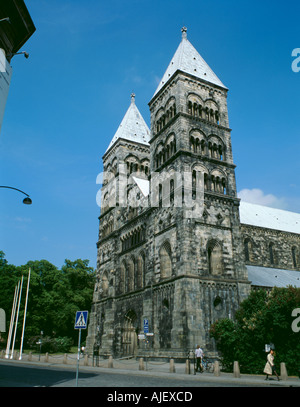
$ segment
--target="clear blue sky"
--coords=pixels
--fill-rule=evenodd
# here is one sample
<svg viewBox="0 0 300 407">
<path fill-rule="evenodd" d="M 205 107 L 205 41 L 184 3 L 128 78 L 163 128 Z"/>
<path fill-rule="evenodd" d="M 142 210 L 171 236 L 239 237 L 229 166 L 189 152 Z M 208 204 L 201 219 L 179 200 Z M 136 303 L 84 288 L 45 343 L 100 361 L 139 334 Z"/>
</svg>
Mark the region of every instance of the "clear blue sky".
<svg viewBox="0 0 300 407">
<path fill-rule="evenodd" d="M 146 122 L 150 127 L 148 103 L 181 40 L 181 26 L 188 27 L 188 39 L 194 46 L 229 90 L 228 100 L 229 116 L 238 190 L 245 199 L 300 213 L 299 159 L 300 145 L 300 74 L 292 71 L 292 49 L 300 47 L 300 3 L 296 1 L 279 2 L 267 0 L 238 1 L 132 0 L 87 0 L 25 0 L 37 30 L 23 48 L 30 54 L 29 60 L 17 55 L 12 60 L 13 74 L 0 137 L 0 166 L 1 184 L 19 188 L 31 195 L 34 204 L 27 206 L 22 204 L 23 196 L 15 191 L 0 189 L 0 250 L 5 251 L 8 262 L 19 265 L 31 260 L 47 259 L 58 267 L 62 266 L 65 259 L 89 259 L 92 266 L 96 267 L 96 244 L 98 236 L 98 218 L 100 210 L 96 203 L 97 175 L 102 169 L 102 157 L 129 106 L 131 91 L 136 93 L 136 103 Z"/>
</svg>

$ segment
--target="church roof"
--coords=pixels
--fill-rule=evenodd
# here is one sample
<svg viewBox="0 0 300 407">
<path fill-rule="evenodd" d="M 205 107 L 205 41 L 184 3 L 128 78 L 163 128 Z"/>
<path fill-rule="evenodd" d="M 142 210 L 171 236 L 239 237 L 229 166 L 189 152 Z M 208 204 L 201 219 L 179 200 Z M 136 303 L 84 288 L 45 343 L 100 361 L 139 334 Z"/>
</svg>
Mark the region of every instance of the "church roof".
<svg viewBox="0 0 300 407">
<path fill-rule="evenodd" d="M 177 49 L 171 61 L 158 86 L 153 96 L 155 96 L 159 91 L 172 76 L 177 70 L 179 70 L 194 76 L 221 87 L 227 89 L 201 56 L 189 41 L 188 41 L 186 33 L 187 29 L 185 27 L 181 29 L 182 33 L 182 40 Z"/>
<path fill-rule="evenodd" d="M 115 143 L 119 139 L 124 139 L 147 145 L 149 145 L 150 135 L 150 131 L 135 103 L 135 96 L 133 93 L 131 96 L 131 102 L 129 107 L 117 130 L 106 151 L 107 152 Z"/>
<path fill-rule="evenodd" d="M 148 180 L 142 179 L 137 177 L 133 177 L 133 179 L 137 185 L 144 196 L 147 197 L 149 194 L 149 187 L 150 185 Z"/>
<path fill-rule="evenodd" d="M 300 214 L 288 211 L 264 206 L 241 201 L 240 204 L 240 222 L 244 224 L 266 228 L 278 230 L 288 232 L 300 234 Z"/>
<path fill-rule="evenodd" d="M 300 275 L 299 271 L 295 270 L 280 269 L 257 266 L 253 266 L 247 265 L 246 267 L 248 271 L 248 277 L 251 282 L 251 285 L 255 286 L 266 287 L 286 287 L 290 285 L 293 286 L 300 287 Z"/>
</svg>

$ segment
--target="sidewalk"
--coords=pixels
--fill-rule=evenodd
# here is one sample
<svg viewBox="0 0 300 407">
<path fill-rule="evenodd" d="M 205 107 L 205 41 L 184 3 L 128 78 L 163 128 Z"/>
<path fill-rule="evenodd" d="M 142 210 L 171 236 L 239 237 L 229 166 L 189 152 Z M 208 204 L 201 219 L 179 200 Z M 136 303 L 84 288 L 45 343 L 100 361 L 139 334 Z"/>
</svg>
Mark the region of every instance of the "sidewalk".
<svg viewBox="0 0 300 407">
<path fill-rule="evenodd" d="M 186 363 L 157 362 L 144 360 L 141 364 L 141 360 L 129 359 L 100 359 L 98 366 L 92 366 L 92 358 L 82 357 L 80 359 L 80 366 L 79 368 L 81 372 L 96 372 L 120 374 L 134 374 L 159 377 L 176 377 L 182 380 L 209 381 L 216 385 L 224 383 L 231 384 L 237 383 L 241 385 L 254 386 L 300 387 L 300 379 L 297 377 L 289 377 L 285 380 L 277 381 L 277 377 L 272 377 L 266 382 L 264 374 L 260 375 L 240 374 L 240 377 L 234 377 L 234 373 L 225 373 L 221 372 L 220 376 L 216 376 L 212 373 L 207 372 L 194 374 L 194 367 L 192 362 L 190 366 L 190 374 L 186 374 Z M 0 361 L 10 362 L 16 364 L 27 364 L 46 367 L 75 368 L 77 363 L 77 355 L 74 354 L 70 355 L 49 355 L 47 359 L 44 355 L 33 355 L 30 361 L 27 355 L 23 355 L 22 360 L 0 358 Z"/>
<path fill-rule="evenodd" d="M 272 377 L 267 382 L 265 379 L 265 375 L 259 375 L 241 374 L 239 378 L 234 377 L 233 373 L 225 373 L 221 372 L 220 376 L 216 376 L 212 373 L 207 372 L 194 374 L 193 366 L 191 365 L 190 374 L 185 373 L 185 363 L 174 363 L 175 373 L 170 373 L 170 363 L 151 362 L 145 363 L 145 370 L 139 370 L 139 363 L 137 360 L 134 364 L 133 361 L 129 364 L 126 365 L 123 361 L 121 368 L 119 363 L 114 363 L 114 368 L 100 367 L 92 367 L 81 366 L 80 371 L 98 371 L 110 373 L 111 372 L 122 374 L 126 374 L 135 372 L 140 375 L 147 375 L 159 377 L 180 377 L 182 381 L 186 379 L 198 381 L 209 381 L 213 382 L 217 385 L 219 383 L 237 383 L 246 385 L 261 386 L 272 386 L 295 387 L 300 387 L 300 379 L 296 377 L 290 377 L 286 380 L 277 381 L 277 377 Z"/>
</svg>

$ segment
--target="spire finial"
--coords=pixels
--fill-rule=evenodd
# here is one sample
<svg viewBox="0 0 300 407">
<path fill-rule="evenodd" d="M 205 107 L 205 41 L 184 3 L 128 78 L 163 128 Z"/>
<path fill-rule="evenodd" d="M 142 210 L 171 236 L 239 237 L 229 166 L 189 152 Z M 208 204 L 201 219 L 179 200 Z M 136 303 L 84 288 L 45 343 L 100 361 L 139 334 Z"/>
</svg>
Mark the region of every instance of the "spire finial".
<svg viewBox="0 0 300 407">
<path fill-rule="evenodd" d="M 131 103 L 134 104 L 135 104 L 135 94 L 133 93 L 131 93 Z"/>
<path fill-rule="evenodd" d="M 185 26 L 181 29 L 182 35 L 182 39 L 187 39 L 187 28 Z"/>
</svg>

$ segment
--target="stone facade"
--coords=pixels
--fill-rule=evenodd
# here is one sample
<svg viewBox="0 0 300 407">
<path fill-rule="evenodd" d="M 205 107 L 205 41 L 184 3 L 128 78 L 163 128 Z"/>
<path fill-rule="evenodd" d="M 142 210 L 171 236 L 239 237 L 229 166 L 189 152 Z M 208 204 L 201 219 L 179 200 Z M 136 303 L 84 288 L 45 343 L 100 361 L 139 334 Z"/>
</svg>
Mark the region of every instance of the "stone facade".
<svg viewBox="0 0 300 407">
<path fill-rule="evenodd" d="M 245 261 L 247 265 L 258 265 L 264 267 L 269 267 L 290 270 L 296 270 L 300 271 L 300 234 L 265 228 L 258 227 L 242 224 L 241 227 L 241 232 L 243 237 Z"/>
<path fill-rule="evenodd" d="M 239 205 L 236 189 L 235 174 L 227 107 L 227 90 L 201 59 L 201 64 L 196 65 L 194 76 L 179 65 L 165 83 L 161 84 L 149 103 L 151 124 L 149 140 L 138 138 L 135 142 L 130 129 L 130 134 L 123 133 L 116 138 L 103 157 L 105 175 L 102 190 L 102 200 L 98 243 L 97 280 L 95 287 L 87 340 L 87 349 L 90 354 L 96 349 L 103 355 L 120 356 L 146 354 L 156 358 L 163 357 L 186 358 L 187 352 L 199 343 L 212 356 L 216 351 L 214 342 L 209 336 L 209 327 L 218 319 L 226 317 L 233 318 L 240 302 L 248 296 L 250 288 L 247 272 L 246 263 L 252 260 L 262 265 L 268 262 L 266 255 L 261 248 L 260 240 L 264 241 L 263 231 L 256 230 L 254 235 L 251 228 L 240 224 Z M 182 61 L 187 54 L 194 61 L 201 58 L 188 41 L 184 29 L 182 42 L 172 61 Z M 148 321 L 150 336 L 145 340 L 138 336 L 144 332 L 144 320 Z M 130 114 L 139 115 L 132 98 L 130 110 L 126 115 L 127 125 Z M 274 262 L 284 261 L 286 265 L 290 265 L 290 258 L 283 259 L 275 249 Z M 280 237 L 274 234 L 271 240 L 279 244 Z M 299 235 L 294 244 L 299 248 Z M 199 66 L 204 70 L 198 75 Z M 178 51 L 183 54 L 178 58 Z"/>
</svg>

